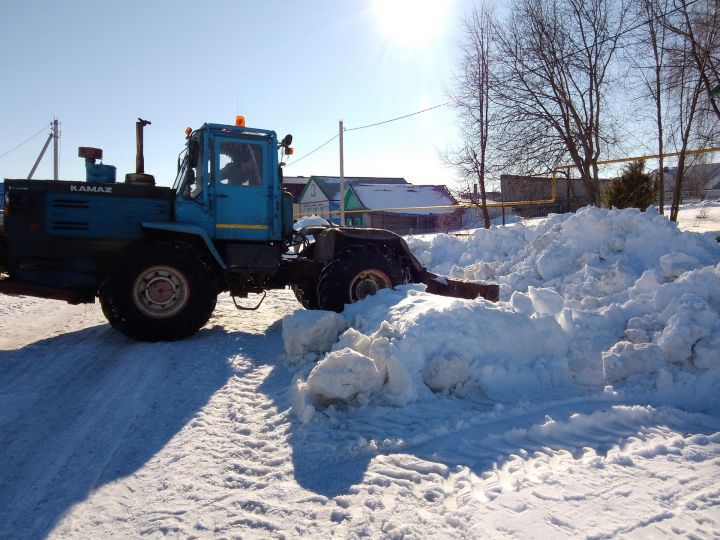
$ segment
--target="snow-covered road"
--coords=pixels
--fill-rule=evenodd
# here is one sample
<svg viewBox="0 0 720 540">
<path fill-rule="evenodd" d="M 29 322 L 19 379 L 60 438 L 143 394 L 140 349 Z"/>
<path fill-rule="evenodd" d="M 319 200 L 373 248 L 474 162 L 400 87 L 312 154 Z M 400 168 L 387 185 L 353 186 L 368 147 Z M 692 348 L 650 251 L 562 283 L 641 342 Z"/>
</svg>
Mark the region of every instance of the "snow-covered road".
<svg viewBox="0 0 720 540">
<path fill-rule="evenodd" d="M 651 304 L 611 290 L 583 303 L 604 316 L 584 319 L 572 295 L 590 289 L 569 279 L 554 284 L 578 326 L 569 345 L 537 352 L 519 342 L 537 330 L 561 341 L 552 325 L 567 319 L 553 313 L 553 295 L 537 292 L 505 301 L 496 314 L 492 305 L 441 304 L 412 287 L 385 293 L 347 313 L 357 330 L 343 340 L 379 362 L 385 339 L 406 367 L 448 352 L 429 348 L 439 334 L 447 337 L 446 349 L 467 349 L 470 380 L 457 390 L 435 393 L 425 390 L 400 405 L 385 388 L 344 404 L 316 408 L 304 424 L 297 415 L 298 379 L 312 388 L 311 370 L 336 354 L 292 357 L 284 351 L 282 319 L 300 309 L 290 291 L 273 291 L 257 312 L 237 312 L 229 298 L 222 296 L 212 320 L 196 336 L 178 343 L 136 344 L 110 329 L 97 306 L 70 306 L 58 302 L 0 297 L 0 538 L 135 538 L 139 537 L 258 538 L 577 538 L 720 537 L 720 419 L 715 371 L 675 365 L 616 381 L 615 388 L 580 386 L 554 372 L 566 360 L 597 356 L 625 331 L 626 318 Z M 450 238 L 429 248 L 424 242 L 415 247 L 422 256 L 452 267 L 453 250 L 467 259 L 465 272 L 486 272 Z M 624 281 L 645 292 L 649 277 L 638 278 L 620 262 L 609 261 L 614 283 L 585 268 L 587 279 L 606 288 Z M 492 336 L 504 329 L 506 344 L 489 351 L 470 325 L 469 337 L 453 326 L 471 317 Z M 671 296 L 675 287 L 698 292 L 710 279 L 712 267 L 656 288 Z M 561 225 L 550 223 L 529 251 L 554 249 L 547 237 Z M 505 281 L 522 290 L 523 269 L 518 266 Z M 706 293 L 708 305 L 716 309 L 720 290 Z M 598 333 L 592 340 L 578 329 L 591 323 Z M 511 259 L 511 237 L 501 243 Z M 534 364 L 521 355 L 542 354 Z M 502 356 L 503 346 L 514 353 L 511 360 Z M 681 310 L 670 319 L 682 325 Z M 404 339 L 392 338 L 402 326 Z"/>
<path fill-rule="evenodd" d="M 166 344 L 138 344 L 125 339 L 103 323 L 98 309 L 49 303 L 57 309 L 45 311 L 42 339 L 36 341 L 21 328 L 12 335 L 18 347 L 0 352 L 0 463 L 0 538 L 184 536 L 213 537 L 503 537 L 604 537 L 690 534 L 707 537 L 718 534 L 720 427 L 714 419 L 670 409 L 621 405 L 591 400 L 499 413 L 487 403 L 446 398 L 437 404 L 420 403 L 398 410 L 380 407 L 369 414 L 350 410 L 344 418 L 329 417 L 302 427 L 291 415 L 289 391 L 295 372 L 283 362 L 280 317 L 298 308 L 290 292 L 273 293 L 262 310 L 244 318 L 225 297 L 209 327 L 188 341 Z M 12 306 L 16 321 L 39 315 L 34 300 Z M 1 331 L 7 336 L 9 319 L 4 316 Z"/>
</svg>

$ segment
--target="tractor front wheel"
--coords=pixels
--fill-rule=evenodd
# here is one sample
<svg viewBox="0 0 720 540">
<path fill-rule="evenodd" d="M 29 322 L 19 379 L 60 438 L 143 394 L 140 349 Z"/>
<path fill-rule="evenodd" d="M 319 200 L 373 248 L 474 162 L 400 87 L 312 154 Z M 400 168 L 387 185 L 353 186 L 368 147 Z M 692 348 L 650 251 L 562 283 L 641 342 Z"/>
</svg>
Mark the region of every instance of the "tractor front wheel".
<svg viewBox="0 0 720 540">
<path fill-rule="evenodd" d="M 354 303 L 376 293 L 380 289 L 393 287 L 408 282 L 408 272 L 401 258 L 395 257 L 390 250 L 374 245 L 356 245 L 341 251 L 322 269 L 318 283 L 318 304 L 321 309 L 341 312 L 346 304 Z"/>
</svg>

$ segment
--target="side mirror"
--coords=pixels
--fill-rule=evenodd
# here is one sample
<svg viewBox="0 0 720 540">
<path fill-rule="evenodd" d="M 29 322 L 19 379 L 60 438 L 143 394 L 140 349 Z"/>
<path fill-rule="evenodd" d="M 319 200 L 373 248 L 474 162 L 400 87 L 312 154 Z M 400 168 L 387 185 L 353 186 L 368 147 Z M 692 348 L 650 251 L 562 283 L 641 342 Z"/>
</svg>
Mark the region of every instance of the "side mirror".
<svg viewBox="0 0 720 540">
<path fill-rule="evenodd" d="M 291 145 L 293 140 L 293 136 L 291 134 L 287 134 L 282 140 L 280 144 L 280 146 L 287 148 Z"/>
<path fill-rule="evenodd" d="M 193 168 L 197 166 L 198 156 L 198 143 L 197 139 L 193 138 L 188 141 L 188 167 Z"/>
</svg>

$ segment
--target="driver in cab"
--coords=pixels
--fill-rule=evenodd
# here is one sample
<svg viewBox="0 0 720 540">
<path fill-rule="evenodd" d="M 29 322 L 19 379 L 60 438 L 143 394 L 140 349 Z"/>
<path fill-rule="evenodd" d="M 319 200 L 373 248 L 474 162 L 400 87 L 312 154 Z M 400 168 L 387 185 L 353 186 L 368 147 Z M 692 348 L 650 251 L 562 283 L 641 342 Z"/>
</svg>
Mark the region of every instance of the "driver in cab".
<svg viewBox="0 0 720 540">
<path fill-rule="evenodd" d="M 220 161 L 221 167 L 219 172 L 221 183 L 232 185 L 262 185 L 261 169 L 257 157 L 253 151 L 250 144 L 233 142 L 232 143 L 226 142 L 221 145 L 220 152 Z"/>
</svg>

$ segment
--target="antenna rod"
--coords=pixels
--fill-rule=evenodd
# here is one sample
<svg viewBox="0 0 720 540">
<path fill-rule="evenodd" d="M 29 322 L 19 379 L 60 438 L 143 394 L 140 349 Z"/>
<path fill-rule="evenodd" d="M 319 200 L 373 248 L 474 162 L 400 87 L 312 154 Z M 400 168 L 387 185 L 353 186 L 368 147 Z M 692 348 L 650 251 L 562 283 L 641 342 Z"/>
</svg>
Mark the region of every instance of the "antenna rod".
<svg viewBox="0 0 720 540">
<path fill-rule="evenodd" d="M 58 152 L 59 130 L 58 128 L 59 124 L 57 118 L 53 117 L 53 125 L 52 132 L 54 151 L 54 180 L 58 181 Z"/>
</svg>

